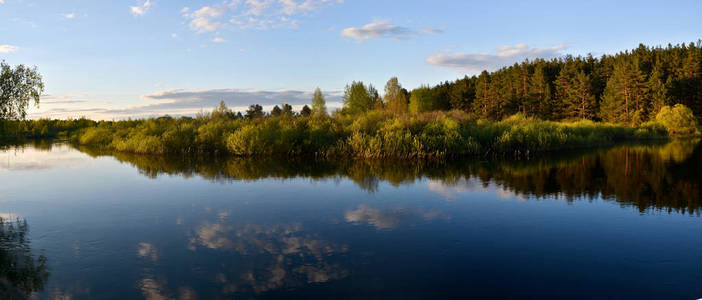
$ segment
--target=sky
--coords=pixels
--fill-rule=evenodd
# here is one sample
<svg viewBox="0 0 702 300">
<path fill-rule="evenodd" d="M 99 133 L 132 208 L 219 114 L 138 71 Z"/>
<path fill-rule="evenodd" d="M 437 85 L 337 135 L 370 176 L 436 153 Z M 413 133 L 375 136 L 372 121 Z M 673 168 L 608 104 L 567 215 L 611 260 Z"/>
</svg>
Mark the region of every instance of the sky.
<svg viewBox="0 0 702 300">
<path fill-rule="evenodd" d="M 339 107 L 345 85 L 355 80 L 374 85 L 381 91 L 388 79 L 395 75 L 407 90 L 476 74 L 484 69 L 491 70 L 528 58 L 551 58 L 564 55 L 611 54 L 637 47 L 641 43 L 652 46 L 692 42 L 702 38 L 702 1 L 503 1 L 437 0 L 433 1 L 335 0 L 123 0 L 114 1 L 62 0 L 0 0 L 0 59 L 11 65 L 23 64 L 37 67 L 44 79 L 45 90 L 39 107 L 30 108 L 30 117 L 118 119 L 165 115 L 191 115 L 203 110 L 209 111 L 222 100 L 236 110 L 243 110 L 250 104 L 258 103 L 269 109 L 276 104 L 288 103 L 297 109 L 311 101 L 311 92 L 318 87 L 324 92 L 330 107 Z"/>
</svg>

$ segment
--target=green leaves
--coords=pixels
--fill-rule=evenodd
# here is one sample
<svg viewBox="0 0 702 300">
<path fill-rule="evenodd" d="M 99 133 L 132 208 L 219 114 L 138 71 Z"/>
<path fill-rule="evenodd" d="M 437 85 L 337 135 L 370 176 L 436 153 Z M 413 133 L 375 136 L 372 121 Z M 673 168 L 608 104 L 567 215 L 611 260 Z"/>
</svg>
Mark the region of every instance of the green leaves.
<svg viewBox="0 0 702 300">
<path fill-rule="evenodd" d="M 0 64 L 0 120 L 5 119 L 13 120 L 26 118 L 26 113 L 31 101 L 34 101 L 35 105 L 39 106 L 40 97 L 44 87 L 42 80 L 42 76 L 38 73 L 36 67 L 30 68 L 23 65 L 19 65 L 13 68 L 3 61 Z"/>
</svg>

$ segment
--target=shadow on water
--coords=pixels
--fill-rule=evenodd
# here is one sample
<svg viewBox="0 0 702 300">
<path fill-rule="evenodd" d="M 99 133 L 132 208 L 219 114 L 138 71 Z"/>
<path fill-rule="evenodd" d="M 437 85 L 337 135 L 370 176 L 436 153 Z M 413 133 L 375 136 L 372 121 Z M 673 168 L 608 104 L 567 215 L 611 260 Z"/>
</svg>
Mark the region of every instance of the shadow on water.
<svg viewBox="0 0 702 300">
<path fill-rule="evenodd" d="M 42 290 L 49 276 L 47 265 L 47 258 L 42 255 L 35 257 L 31 252 L 30 241 L 27 236 L 29 229 L 26 220 L 6 220 L 0 217 L 0 299 L 23 299 L 28 298 L 34 293 Z"/>
<path fill-rule="evenodd" d="M 216 158 L 199 156 L 177 157 L 140 155 L 116 152 L 109 152 L 83 147 L 77 149 L 93 157 L 112 156 L 121 162 L 131 164 L 147 177 L 154 178 L 163 175 L 174 175 L 186 177 L 198 176 L 215 181 L 259 180 L 268 178 L 287 179 L 302 177 L 314 180 L 332 180 L 346 178 L 353 181 L 361 188 L 370 192 L 377 191 L 380 183 L 384 182 L 396 186 L 412 183 L 421 180 L 437 181 L 446 186 L 458 186 L 477 182 L 484 187 L 494 183 L 508 191 L 527 199 L 559 198 L 568 201 L 601 198 L 628 206 L 635 206 L 642 212 L 652 209 L 683 213 L 698 214 L 702 205 L 702 188 L 697 172 L 702 169 L 702 144 L 697 140 L 678 140 L 662 144 L 643 144 L 621 145 L 613 148 L 556 154 L 528 160 L 481 160 L 475 159 L 403 161 L 371 160 L 325 160 L 303 159 L 251 159 L 232 157 L 220 157 Z"/>
</svg>

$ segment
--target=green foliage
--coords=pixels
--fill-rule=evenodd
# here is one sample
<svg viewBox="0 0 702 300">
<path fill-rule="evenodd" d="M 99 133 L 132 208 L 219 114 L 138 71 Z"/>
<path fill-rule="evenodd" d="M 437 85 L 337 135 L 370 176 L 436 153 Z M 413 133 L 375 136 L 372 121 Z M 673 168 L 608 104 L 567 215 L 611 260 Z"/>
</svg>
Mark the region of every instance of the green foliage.
<svg viewBox="0 0 702 300">
<path fill-rule="evenodd" d="M 699 134 L 698 123 L 691 109 L 681 104 L 677 104 L 672 107 L 668 106 L 663 106 L 660 111 L 656 116 L 655 120 L 664 126 L 671 135 L 688 135 Z"/>
<path fill-rule="evenodd" d="M 340 114 L 334 117 L 290 116 L 283 115 L 249 119 L 212 117 L 217 114 L 206 114 L 197 118 L 162 118 L 132 121 L 100 122 L 96 126 L 83 129 L 74 134 L 72 140 L 79 144 L 124 152 L 161 154 L 174 153 L 198 153 L 231 154 L 241 156 L 263 156 L 280 155 L 289 156 L 312 155 L 320 157 L 338 156 L 372 158 L 394 157 L 399 158 L 437 157 L 474 155 L 511 155 L 522 156 L 547 151 L 607 145 L 626 140 L 659 139 L 667 137 L 667 131 L 660 123 L 647 123 L 637 127 L 598 123 L 589 120 L 570 123 L 545 121 L 519 113 L 500 122 L 473 119 L 462 111 L 436 112 L 397 115 L 388 110 L 378 109 L 357 115 Z"/>
<path fill-rule="evenodd" d="M 95 126 L 97 122 L 83 118 L 74 120 L 51 120 L 47 119 L 27 120 L 0 120 L 0 139 L 15 139 L 38 138 L 66 138 L 71 133 L 83 128 Z"/>
<path fill-rule="evenodd" d="M 384 103 L 387 109 L 391 111 L 396 114 L 406 113 L 408 109 L 407 92 L 399 83 L 397 77 L 393 77 L 386 83 L 385 88 Z"/>
<path fill-rule="evenodd" d="M 343 112 L 352 115 L 362 113 L 370 110 L 376 107 L 380 102 L 377 90 L 371 85 L 367 87 L 361 82 L 354 81 L 349 85 L 346 86 L 343 98 L 344 105 Z"/>
<path fill-rule="evenodd" d="M 409 109 L 410 113 L 415 113 L 413 114 L 438 110 L 444 110 L 448 109 L 448 103 L 447 99 L 443 97 L 435 90 L 431 88 L 427 87 L 421 87 L 413 90 L 410 92 Z"/>
<path fill-rule="evenodd" d="M 29 105 L 30 101 L 34 101 L 35 105 L 39 105 L 41 93 L 43 92 L 44 86 L 41 75 L 37 71 L 36 67 L 30 68 L 23 65 L 19 65 L 13 68 L 3 61 L 0 61 L 0 120 L 11 120 L 24 119 L 26 116 L 26 112 Z"/>
<path fill-rule="evenodd" d="M 250 119 L 260 118 L 264 116 L 263 107 L 257 104 L 252 104 L 254 105 L 250 105 L 246 112 L 245 118 Z"/>
<path fill-rule="evenodd" d="M 318 88 L 313 92 L 312 107 L 311 114 L 315 116 L 316 117 L 322 117 L 327 115 L 326 103 L 323 95 L 320 89 Z M 310 108 L 306 106 L 305 106 L 308 110 Z M 303 110 L 304 112 L 304 108 L 303 106 Z"/>
<path fill-rule="evenodd" d="M 641 45 L 636 50 L 598 57 L 567 56 L 546 60 L 542 59 L 528 60 L 490 72 L 484 71 L 477 76 L 465 77 L 452 82 L 443 82 L 431 87 L 422 87 L 430 90 L 448 105 L 436 107 L 418 101 L 410 104 L 410 111 L 418 112 L 452 109 L 465 111 L 478 118 L 497 121 L 519 112 L 546 120 L 558 121 L 580 119 L 604 120 L 612 123 L 636 125 L 652 120 L 663 105 L 683 104 L 689 107 L 698 120 L 702 119 L 702 42 L 651 48 Z M 426 92 L 423 97 L 433 94 Z"/>
<path fill-rule="evenodd" d="M 609 122 L 627 124 L 640 124 L 646 119 L 647 109 L 646 97 L 647 91 L 644 76 L 640 70 L 636 62 L 628 61 L 624 61 L 615 65 L 613 75 L 607 82 L 607 86 L 604 92 L 601 112 L 603 119 Z"/>
</svg>

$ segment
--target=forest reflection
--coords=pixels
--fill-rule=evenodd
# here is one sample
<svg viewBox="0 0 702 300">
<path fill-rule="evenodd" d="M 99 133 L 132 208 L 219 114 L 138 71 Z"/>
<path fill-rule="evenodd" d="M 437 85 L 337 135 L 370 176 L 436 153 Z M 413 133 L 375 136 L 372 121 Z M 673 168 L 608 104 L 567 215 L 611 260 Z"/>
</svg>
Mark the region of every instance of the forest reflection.
<svg viewBox="0 0 702 300">
<path fill-rule="evenodd" d="M 28 298 L 35 292 L 42 291 L 49 276 L 47 265 L 47 258 L 42 255 L 37 256 L 33 255 L 28 235 L 29 228 L 26 220 L 22 220 L 13 216 L 6 218 L 0 217 L 0 299 L 23 299 Z"/>
<path fill-rule="evenodd" d="M 557 198 L 569 201 L 600 198 L 636 208 L 643 212 L 651 209 L 681 213 L 698 214 L 702 205 L 702 191 L 697 172 L 702 169 L 702 144 L 697 140 L 679 140 L 666 143 L 652 144 L 622 145 L 611 148 L 544 156 L 526 160 L 488 159 L 398 161 L 376 160 L 325 160 L 303 159 L 249 159 L 230 157 L 219 158 L 151 156 L 101 151 L 84 147 L 77 149 L 94 157 L 103 156 L 112 156 L 121 162 L 133 165 L 144 175 L 153 178 L 163 175 L 176 175 L 185 177 L 198 176 L 215 181 L 251 181 L 269 178 L 288 179 L 301 177 L 316 180 L 335 180 L 347 178 L 369 193 L 377 191 L 382 181 L 396 186 L 428 180 L 447 186 L 454 186 L 476 181 L 485 188 L 492 183 L 507 191 L 527 199 Z"/>
</svg>

